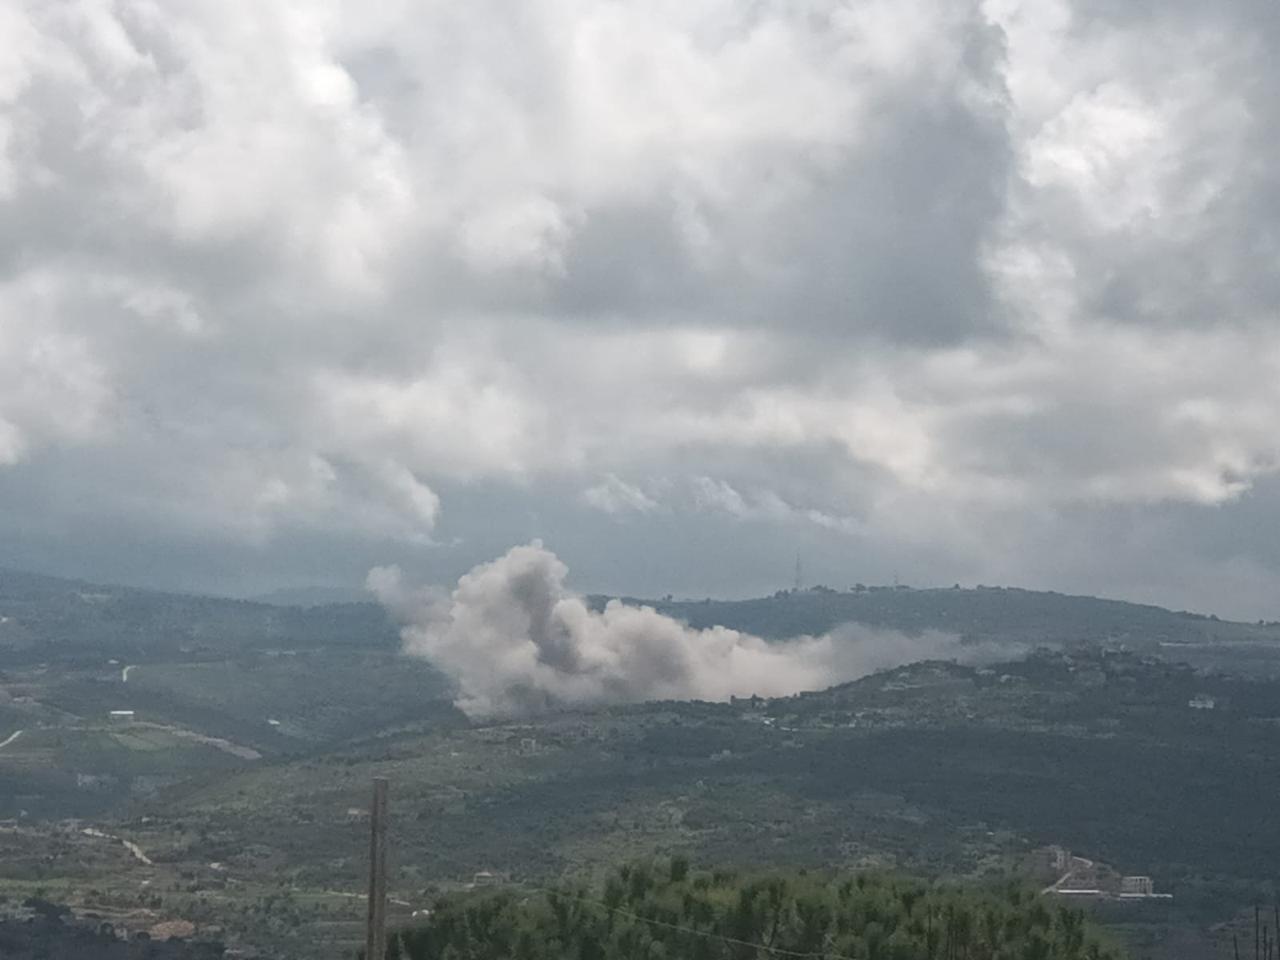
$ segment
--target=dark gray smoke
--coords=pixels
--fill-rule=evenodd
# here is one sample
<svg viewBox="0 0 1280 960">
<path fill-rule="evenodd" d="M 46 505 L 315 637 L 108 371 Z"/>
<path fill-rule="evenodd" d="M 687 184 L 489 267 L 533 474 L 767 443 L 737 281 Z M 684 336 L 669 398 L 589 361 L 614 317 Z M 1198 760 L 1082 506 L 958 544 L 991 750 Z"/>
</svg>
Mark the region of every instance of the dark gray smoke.
<svg viewBox="0 0 1280 960">
<path fill-rule="evenodd" d="M 472 717 L 523 714 L 555 706 L 679 699 L 726 700 L 732 695 L 778 696 L 823 688 L 904 663 L 937 658 L 955 659 L 970 651 L 954 636 L 931 631 L 917 635 L 848 624 L 820 637 L 804 636 L 776 643 L 720 626 L 698 631 L 649 607 L 611 601 L 598 613 L 565 586 L 567 567 L 539 542 L 513 548 L 501 558 L 478 566 L 461 578 L 453 592 L 407 589 L 396 567 L 375 568 L 367 584 L 385 606 L 406 624 L 403 633 L 407 652 L 426 658 L 455 680 L 460 693 L 457 705 Z"/>
</svg>

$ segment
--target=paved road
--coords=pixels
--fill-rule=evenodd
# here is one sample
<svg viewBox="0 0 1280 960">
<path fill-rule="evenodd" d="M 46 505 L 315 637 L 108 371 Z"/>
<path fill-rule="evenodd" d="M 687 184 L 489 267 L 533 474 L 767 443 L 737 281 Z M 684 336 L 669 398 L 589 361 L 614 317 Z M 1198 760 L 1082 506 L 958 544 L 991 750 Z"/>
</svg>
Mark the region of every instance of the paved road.
<svg viewBox="0 0 1280 960">
<path fill-rule="evenodd" d="M 181 727 L 165 724 L 142 722 L 134 723 L 134 727 L 145 727 L 162 730 L 174 736 L 208 745 L 246 760 L 260 760 L 262 755 L 255 749 L 232 742 L 225 739 L 206 735 Z"/>
<path fill-rule="evenodd" d="M 17 740 L 25 730 L 19 729 L 10 735 L 10 736 L 0 743 L 0 750 Z"/>
<path fill-rule="evenodd" d="M 150 866 L 154 864 L 148 857 L 140 846 L 132 841 L 109 834 L 96 828 L 83 828 L 80 833 L 87 836 L 117 842 L 123 845 L 133 857 L 141 863 Z"/>
</svg>

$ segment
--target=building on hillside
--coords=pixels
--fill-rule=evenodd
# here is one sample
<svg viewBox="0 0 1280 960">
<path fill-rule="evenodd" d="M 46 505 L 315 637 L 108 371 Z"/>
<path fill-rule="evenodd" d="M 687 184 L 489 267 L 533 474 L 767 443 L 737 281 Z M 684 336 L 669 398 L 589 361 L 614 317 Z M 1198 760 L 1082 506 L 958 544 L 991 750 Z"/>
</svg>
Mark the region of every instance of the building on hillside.
<svg viewBox="0 0 1280 960">
<path fill-rule="evenodd" d="M 134 710 L 113 710 L 109 711 L 108 717 L 111 722 L 126 724 L 134 722 L 136 718 Z"/>
<path fill-rule="evenodd" d="M 1058 881 L 1043 890 L 1043 894 L 1080 899 L 1093 899 L 1135 901 L 1168 901 L 1174 899 L 1172 894 L 1155 892 L 1153 878 L 1143 875 L 1120 875 L 1109 866 L 1078 857 L 1071 857 L 1071 866 Z M 1051 856 L 1061 848 L 1047 848 L 1038 852 L 1042 857 L 1046 854 Z"/>
<path fill-rule="evenodd" d="M 1121 877 L 1120 892 L 1120 897 L 1150 897 L 1154 895 L 1154 885 L 1151 877 L 1134 875 Z"/>
<path fill-rule="evenodd" d="M 195 937 L 196 927 L 191 921 L 179 919 L 163 921 L 152 926 L 148 932 L 152 941 L 185 940 Z"/>
<path fill-rule="evenodd" d="M 1046 847 L 1039 848 L 1032 853 L 1028 862 L 1032 869 L 1038 874 L 1051 874 L 1057 879 L 1073 869 L 1073 858 L 1069 850 L 1057 845 L 1051 845 Z"/>
<path fill-rule="evenodd" d="M 1199 694 L 1188 701 L 1188 706 L 1193 709 L 1204 710 L 1213 710 L 1216 706 L 1216 702 L 1213 697 L 1205 694 Z"/>
</svg>

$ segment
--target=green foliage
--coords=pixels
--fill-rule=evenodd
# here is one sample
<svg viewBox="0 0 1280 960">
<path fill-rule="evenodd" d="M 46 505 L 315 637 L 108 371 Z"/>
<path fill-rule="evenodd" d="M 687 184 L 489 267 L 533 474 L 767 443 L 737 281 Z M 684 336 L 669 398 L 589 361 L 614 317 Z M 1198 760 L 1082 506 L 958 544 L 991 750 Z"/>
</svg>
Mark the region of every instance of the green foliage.
<svg viewBox="0 0 1280 960">
<path fill-rule="evenodd" d="M 1002 896 L 974 890 L 935 886 L 888 875 L 828 876 L 805 872 L 740 873 L 691 871 L 683 861 L 662 864 L 639 863 L 623 866 L 610 875 L 599 890 L 580 888 L 525 893 L 509 889 L 443 899 L 427 924 L 402 931 L 393 939 L 395 955 L 410 960 L 561 960 L 650 960 L 654 958 L 689 958 L 693 960 L 747 960 L 772 956 L 878 960 L 1079 960 L 1119 956 L 1101 943 L 1081 913 L 1047 906 L 1042 900 L 1012 889 Z"/>
</svg>

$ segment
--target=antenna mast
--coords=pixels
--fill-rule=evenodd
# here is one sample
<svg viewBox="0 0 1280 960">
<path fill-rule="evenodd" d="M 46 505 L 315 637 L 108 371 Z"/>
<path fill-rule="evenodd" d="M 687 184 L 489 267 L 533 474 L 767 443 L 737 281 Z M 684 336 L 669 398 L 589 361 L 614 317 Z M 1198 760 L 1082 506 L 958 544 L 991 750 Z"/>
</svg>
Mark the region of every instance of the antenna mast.
<svg viewBox="0 0 1280 960">
<path fill-rule="evenodd" d="M 370 871 L 367 910 L 367 930 L 365 960 L 384 960 L 386 949 L 386 855 L 387 801 L 388 779 L 376 776 L 373 782 L 374 790 L 371 808 Z"/>
</svg>

